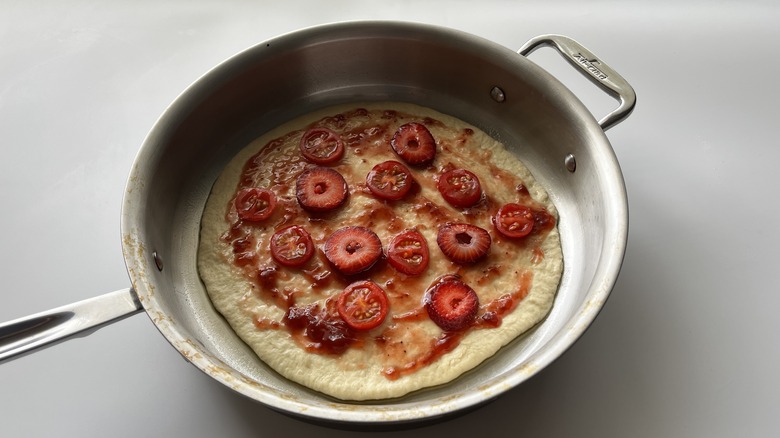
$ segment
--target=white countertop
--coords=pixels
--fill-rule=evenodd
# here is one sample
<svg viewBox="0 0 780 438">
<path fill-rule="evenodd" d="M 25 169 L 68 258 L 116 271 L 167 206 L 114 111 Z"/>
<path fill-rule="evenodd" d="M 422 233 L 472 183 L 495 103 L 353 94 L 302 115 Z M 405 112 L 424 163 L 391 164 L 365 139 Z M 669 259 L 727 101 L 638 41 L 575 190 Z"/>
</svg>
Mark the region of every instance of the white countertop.
<svg viewBox="0 0 780 438">
<path fill-rule="evenodd" d="M 411 2 L 114 1 L 0 1 L 0 222 L 1 322 L 130 286 L 120 249 L 119 216 L 126 176 L 145 135 L 168 104 L 191 82 L 227 57 L 273 36 L 321 23 L 359 19 L 394 19 L 438 24 L 466 31 L 515 49 L 537 34 L 560 33 L 578 40 L 612 66 L 634 86 L 639 100 L 635 111 L 626 121 L 607 132 L 624 172 L 630 202 L 630 237 L 621 275 L 609 301 L 590 329 L 566 354 L 536 376 L 483 408 L 445 422 L 403 432 L 404 436 L 472 436 L 508 432 L 523 436 L 631 437 L 775 437 L 780 423 L 780 275 L 778 199 L 780 67 L 774 43 L 780 40 L 780 6 L 774 1 L 692 2 L 437 1 Z M 234 393 L 187 363 L 162 337 L 146 315 L 139 314 L 81 338 L 0 365 L 0 437 L 275 436 L 357 436 L 284 416 Z M 599 118 L 615 105 L 549 50 L 529 56 L 569 84 Z"/>
</svg>

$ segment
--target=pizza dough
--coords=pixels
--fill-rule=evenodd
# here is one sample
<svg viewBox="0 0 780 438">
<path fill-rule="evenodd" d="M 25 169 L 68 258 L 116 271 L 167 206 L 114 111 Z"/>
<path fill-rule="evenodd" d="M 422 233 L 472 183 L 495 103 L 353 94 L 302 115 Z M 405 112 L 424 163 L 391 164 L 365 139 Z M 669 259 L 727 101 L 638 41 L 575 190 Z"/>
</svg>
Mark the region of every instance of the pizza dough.
<svg viewBox="0 0 780 438">
<path fill-rule="evenodd" d="M 490 220 L 502 204 L 520 202 L 542 208 L 557 219 L 555 207 L 524 165 L 493 138 L 460 120 L 423 107 L 396 103 L 374 103 L 325 109 L 293 120 L 255 140 L 233 158 L 215 183 L 203 213 L 197 266 L 212 302 L 236 332 L 266 364 L 290 380 L 344 401 L 395 398 L 419 389 L 450 382 L 496 353 L 500 348 L 540 322 L 550 311 L 560 279 L 563 263 L 557 227 L 525 239 L 507 239 L 497 232 Z M 385 247 L 397 233 L 414 228 L 426 238 L 430 249 L 430 265 L 419 277 L 400 274 L 383 260 L 357 278 L 369 278 L 384 288 L 390 300 L 390 312 L 381 326 L 360 335 L 359 340 L 344 351 L 322 350 L 302 333 L 286 327 L 285 316 L 290 306 L 325 305 L 328 298 L 337 295 L 354 279 L 337 274 L 322 253 L 322 245 L 335 230 L 345 226 L 364 226 L 376 232 Z M 342 173 L 350 188 L 347 202 L 330 213 L 309 213 L 300 208 L 295 197 L 296 176 L 313 165 L 301 157 L 299 143 L 304 131 L 310 126 L 325 126 L 340 134 L 346 143 L 344 157 L 330 167 Z M 388 143 L 399 125 L 413 121 L 425 124 L 436 139 L 438 153 L 432 165 L 421 168 L 409 166 L 417 184 L 414 191 L 399 201 L 378 200 L 366 187 L 366 175 L 377 162 L 399 159 Z M 441 275 L 456 274 L 476 291 L 481 305 L 478 318 L 493 311 L 492 325 L 484 324 L 453 335 L 444 332 L 421 312 L 423 294 Z M 473 265 L 457 265 L 445 257 L 436 245 L 438 226 L 448 221 L 475 223 L 489 232 L 493 241 L 488 256 Z M 317 254 L 305 265 L 294 269 L 276 264 L 267 247 L 274 230 L 293 224 L 304 226 L 312 237 Z M 479 177 L 485 196 L 475 207 L 453 209 L 436 189 L 436 181 L 444 168 L 464 167 Z M 271 189 L 279 199 L 273 216 L 261 222 L 239 226 L 231 209 L 238 187 L 247 184 Z M 248 253 L 252 263 L 242 262 Z"/>
</svg>

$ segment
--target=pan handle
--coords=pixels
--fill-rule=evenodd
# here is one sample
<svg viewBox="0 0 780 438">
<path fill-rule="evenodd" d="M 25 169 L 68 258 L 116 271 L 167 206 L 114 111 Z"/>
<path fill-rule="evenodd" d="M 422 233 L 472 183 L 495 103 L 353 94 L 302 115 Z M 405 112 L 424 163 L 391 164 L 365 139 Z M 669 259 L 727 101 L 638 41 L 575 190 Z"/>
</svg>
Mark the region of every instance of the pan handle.
<svg viewBox="0 0 780 438">
<path fill-rule="evenodd" d="M 571 64 L 589 79 L 610 95 L 619 100 L 620 104 L 617 108 L 599 121 L 600 126 L 605 131 L 625 119 L 634 109 L 636 102 L 636 95 L 634 90 L 625 79 L 591 52 L 573 39 L 560 35 L 541 35 L 530 40 L 518 50 L 519 55 L 527 56 L 538 48 L 545 46 L 553 47 Z"/>
<path fill-rule="evenodd" d="M 84 336 L 108 324 L 118 321 L 141 311 L 143 308 L 134 290 L 127 288 L 36 314 L 0 324 L 0 363 L 14 359 L 35 351 L 77 336 Z"/>
</svg>

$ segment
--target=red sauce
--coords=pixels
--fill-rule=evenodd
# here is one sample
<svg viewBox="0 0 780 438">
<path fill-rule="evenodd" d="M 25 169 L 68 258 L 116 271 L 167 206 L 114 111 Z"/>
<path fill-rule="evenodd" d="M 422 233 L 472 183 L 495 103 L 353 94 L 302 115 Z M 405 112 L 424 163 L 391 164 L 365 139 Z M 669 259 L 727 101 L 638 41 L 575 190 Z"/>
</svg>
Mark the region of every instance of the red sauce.
<svg viewBox="0 0 780 438">
<path fill-rule="evenodd" d="M 363 348 L 370 344 L 384 352 L 388 363 L 382 372 L 388 379 L 396 379 L 430 365 L 455 348 L 469 331 L 496 328 L 527 294 L 533 274 L 507 272 L 501 251 L 530 250 L 531 257 L 538 263 L 545 256 L 538 245 L 555 225 L 555 218 L 533 201 L 525 185 L 509 172 L 492 165 L 489 173 L 503 183 L 515 185 L 518 201 L 534 207 L 535 226 L 530 237 L 520 242 L 503 240 L 494 242 L 496 255 L 471 267 L 452 266 L 452 271 L 468 276 L 476 289 L 503 275 L 515 275 L 520 283 L 517 289 L 483 304 L 471 326 L 460 332 L 446 332 L 434 338 L 412 339 L 415 348 L 398 347 L 404 342 L 399 333 L 404 325 L 414 325 L 429 318 L 420 301 L 425 289 L 416 278 L 399 274 L 382 259 L 367 272 L 348 278 L 332 269 L 321 251 L 301 268 L 278 267 L 267 253 L 267 238 L 258 238 L 257 230 L 276 229 L 291 224 L 307 226 L 317 247 L 341 224 L 333 223 L 330 213 L 309 214 L 302 211 L 291 193 L 298 175 L 311 165 L 295 150 L 291 153 L 280 153 L 280 146 L 298 141 L 304 130 L 291 132 L 271 142 L 248 160 L 243 169 L 237 189 L 258 185 L 269 187 L 278 197 L 278 208 L 266 223 L 247 223 L 240 220 L 232 204 L 227 206 L 226 217 L 231 227 L 221 238 L 232 247 L 231 261 L 257 286 L 257 293 L 264 300 L 284 310 L 284 317 L 279 321 L 256 319 L 253 324 L 260 330 L 287 330 L 301 347 L 315 354 L 338 355 L 352 348 Z M 436 199 L 427 199 L 423 191 L 436 192 L 436 177 L 457 166 L 449 161 L 436 168 L 416 169 L 415 185 L 405 199 L 396 203 L 374 201 L 371 207 L 349 219 L 350 225 L 381 226 L 393 234 L 418 225 L 434 230 L 437 224 L 461 220 L 488 221 L 500 206 L 487 194 L 473 207 L 456 212 Z M 386 151 L 397 124 L 406 122 L 405 115 L 394 111 L 384 111 L 379 120 L 368 118 L 369 112 L 363 108 L 325 118 L 314 124 L 339 132 L 349 153 L 369 163 L 381 151 Z M 391 314 L 380 328 L 364 333 L 353 330 L 340 318 L 330 294 L 361 278 L 371 278 L 384 286 L 391 303 Z M 354 197 L 373 199 L 365 186 L 365 175 L 355 175 L 353 169 L 336 164 L 336 169 L 343 173 L 350 186 L 349 202 Z M 474 134 L 473 130 L 466 129 L 439 145 L 442 151 L 468 151 L 467 143 Z M 303 290 L 289 290 L 287 278 L 303 277 L 308 286 Z M 399 206 L 415 214 L 418 223 L 408 224 L 396 213 Z M 431 127 L 446 127 L 439 121 L 428 118 L 422 122 Z M 470 159 L 488 163 L 489 154 Z M 321 304 L 304 304 L 312 299 L 298 299 L 309 295 Z M 431 251 L 438 251 L 435 242 L 429 242 Z"/>
<path fill-rule="evenodd" d="M 257 278 L 262 290 L 272 290 L 277 288 L 277 269 L 274 267 L 267 267 L 259 270 Z"/>
<path fill-rule="evenodd" d="M 520 197 L 519 201 L 521 202 L 530 199 L 530 194 L 527 187 L 523 184 L 521 183 L 516 186 L 516 191 Z"/>
<path fill-rule="evenodd" d="M 259 318 L 254 321 L 255 325 L 258 329 L 263 330 L 277 329 L 281 328 L 281 324 L 279 321 L 271 320 L 264 318 Z"/>
<path fill-rule="evenodd" d="M 536 265 L 542 262 L 544 258 L 544 253 L 543 251 L 540 247 L 536 246 L 532 249 L 532 255 L 531 260 L 530 260 L 532 264 Z"/>
<path fill-rule="evenodd" d="M 392 316 L 393 321 L 397 321 L 399 322 L 403 321 L 410 322 L 418 322 L 427 319 L 428 317 L 427 313 L 423 307 L 419 307 L 413 310 L 398 314 Z"/>
<path fill-rule="evenodd" d="M 321 263 L 310 269 L 303 268 L 301 271 L 307 278 L 311 284 L 312 288 L 317 289 L 326 287 L 330 284 L 334 277 L 333 272 L 324 265 Z"/>
<path fill-rule="evenodd" d="M 532 272 L 524 272 L 521 276 L 521 280 L 517 290 L 512 293 L 505 294 L 480 306 L 479 312 L 470 326 L 463 330 L 455 332 L 444 332 L 437 338 L 431 341 L 431 346 L 425 353 L 400 366 L 387 366 L 383 371 L 386 377 L 393 380 L 412 373 L 436 361 L 442 356 L 458 346 L 460 341 L 470 330 L 496 328 L 500 326 L 505 316 L 511 312 L 528 294 L 533 277 Z M 392 317 L 396 321 L 410 321 L 415 322 L 427 318 L 427 314 L 423 307 Z"/>
<path fill-rule="evenodd" d="M 388 379 L 395 380 L 405 375 L 411 374 L 422 368 L 431 364 L 438 360 L 443 355 L 451 351 L 458 346 L 460 341 L 466 332 L 462 331 L 460 332 L 445 332 L 433 341 L 431 347 L 426 353 L 399 367 L 395 366 L 386 367 L 383 372 Z"/>
<path fill-rule="evenodd" d="M 539 234 L 543 233 L 548 232 L 554 228 L 556 222 L 554 217 L 545 209 L 537 206 L 533 209 L 534 219 L 534 228 L 532 232 Z"/>
<path fill-rule="evenodd" d="M 288 308 L 283 320 L 283 324 L 295 337 L 304 339 L 308 350 L 316 353 L 333 354 L 341 354 L 358 340 L 354 332 L 338 315 L 333 308 L 331 300 L 327 300 L 325 309 L 320 308 L 319 304 L 313 304 L 302 306 L 292 306 Z"/>
<path fill-rule="evenodd" d="M 528 294 L 533 278 L 533 274 L 528 271 L 521 274 L 520 284 L 514 292 L 502 295 L 486 304 L 482 305 L 479 313 L 473 325 L 480 328 L 494 328 L 500 326 L 503 318 L 513 310 Z"/>
</svg>

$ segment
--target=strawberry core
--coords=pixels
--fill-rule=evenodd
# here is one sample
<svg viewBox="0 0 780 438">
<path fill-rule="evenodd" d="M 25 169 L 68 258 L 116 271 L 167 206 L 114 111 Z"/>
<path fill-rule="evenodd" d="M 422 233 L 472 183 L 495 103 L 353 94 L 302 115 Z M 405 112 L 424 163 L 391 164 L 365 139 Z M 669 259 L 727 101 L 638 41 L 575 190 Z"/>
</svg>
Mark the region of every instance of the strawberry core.
<svg viewBox="0 0 780 438">
<path fill-rule="evenodd" d="M 353 254 L 360 250 L 360 249 L 363 246 L 359 243 L 361 242 L 354 241 L 352 241 L 347 244 L 345 248 L 348 253 Z"/>
<path fill-rule="evenodd" d="M 455 236 L 459 244 L 467 245 L 471 244 L 472 238 L 470 234 L 463 232 L 459 233 L 458 232 Z"/>
</svg>

